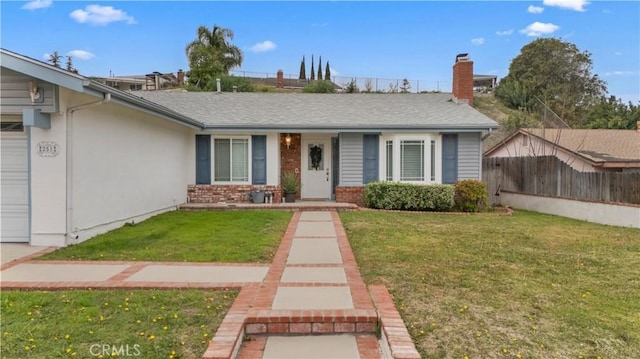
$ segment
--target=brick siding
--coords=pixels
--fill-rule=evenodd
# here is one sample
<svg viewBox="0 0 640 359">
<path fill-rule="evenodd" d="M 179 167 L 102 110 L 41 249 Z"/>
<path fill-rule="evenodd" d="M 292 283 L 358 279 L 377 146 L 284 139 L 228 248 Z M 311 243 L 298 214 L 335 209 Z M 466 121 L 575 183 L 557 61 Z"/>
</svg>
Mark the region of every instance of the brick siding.
<svg viewBox="0 0 640 359">
<path fill-rule="evenodd" d="M 282 193 L 280 186 L 266 185 L 257 185 L 259 186 L 251 185 L 188 185 L 188 198 L 190 203 L 217 203 L 221 202 L 232 203 L 250 203 L 251 201 L 249 194 L 253 190 L 258 190 L 273 191 L 273 203 L 281 203 Z"/>
<path fill-rule="evenodd" d="M 360 206 L 364 206 L 364 187 L 335 187 L 335 194 L 336 202 L 341 203 L 352 203 L 356 204 Z"/>
</svg>

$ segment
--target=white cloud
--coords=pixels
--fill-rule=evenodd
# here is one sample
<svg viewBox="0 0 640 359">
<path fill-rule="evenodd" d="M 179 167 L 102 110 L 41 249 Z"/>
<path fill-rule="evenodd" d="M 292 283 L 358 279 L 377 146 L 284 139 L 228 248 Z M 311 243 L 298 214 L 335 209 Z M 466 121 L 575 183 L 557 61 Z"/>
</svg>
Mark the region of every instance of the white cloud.
<svg viewBox="0 0 640 359">
<path fill-rule="evenodd" d="M 603 75 L 608 76 L 620 76 L 631 75 L 635 75 L 639 73 L 636 71 L 613 71 L 611 72 L 607 72 Z"/>
<path fill-rule="evenodd" d="M 514 30 L 513 29 L 509 29 L 509 30 L 502 31 L 498 31 L 495 33 L 499 36 L 508 36 L 512 34 Z"/>
<path fill-rule="evenodd" d="M 36 0 L 29 2 L 22 6 L 21 8 L 27 10 L 34 10 L 47 8 L 51 6 L 52 4 L 52 0 Z"/>
<path fill-rule="evenodd" d="M 543 0 L 543 4 L 547 6 L 553 6 L 573 10 L 580 12 L 584 12 L 585 10 L 584 8 L 589 2 L 585 0 Z"/>
<path fill-rule="evenodd" d="M 619 56 L 623 54 L 619 51 L 616 51 L 614 54 L 617 56 Z"/>
<path fill-rule="evenodd" d="M 67 56 L 70 56 L 75 59 L 88 60 L 96 56 L 94 54 L 87 51 L 81 50 L 72 50 L 67 53 Z"/>
<path fill-rule="evenodd" d="M 527 36 L 538 36 L 550 34 L 556 31 L 560 28 L 559 26 L 551 23 L 534 22 L 529 25 L 525 28 L 519 31 Z"/>
<path fill-rule="evenodd" d="M 249 51 L 256 52 L 256 53 L 263 52 L 271 51 L 276 49 L 277 45 L 273 42 L 269 40 L 265 40 L 265 41 L 257 43 L 249 48 Z"/>
<path fill-rule="evenodd" d="M 82 9 L 77 9 L 70 13 L 71 18 L 80 23 L 88 23 L 96 25 L 106 25 L 112 22 L 117 22 L 122 21 L 128 24 L 136 24 L 135 19 L 122 10 L 115 9 L 111 6 L 89 5 Z"/>
<path fill-rule="evenodd" d="M 608 9 L 604 9 L 602 12 L 605 14 L 611 14 L 612 12 L 612 11 Z"/>
<path fill-rule="evenodd" d="M 471 40 L 471 43 L 475 45 L 480 45 L 484 44 L 485 40 L 484 38 L 475 38 Z"/>
<path fill-rule="evenodd" d="M 528 12 L 534 14 L 539 14 L 543 12 L 544 10 L 544 8 L 543 7 L 539 7 L 532 5 L 530 5 L 527 9 Z"/>
</svg>

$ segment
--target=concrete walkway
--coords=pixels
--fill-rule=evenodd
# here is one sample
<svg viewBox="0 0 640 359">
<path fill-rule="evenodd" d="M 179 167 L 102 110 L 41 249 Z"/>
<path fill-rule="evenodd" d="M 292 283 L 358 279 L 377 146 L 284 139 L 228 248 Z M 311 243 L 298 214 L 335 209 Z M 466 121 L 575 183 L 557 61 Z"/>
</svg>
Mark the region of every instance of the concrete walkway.
<svg viewBox="0 0 640 359">
<path fill-rule="evenodd" d="M 400 358 L 412 359 L 420 358 L 398 313 L 385 287 L 377 286 L 371 287 L 371 295 L 360 275 L 354 256 L 336 211 L 303 211 L 295 212 L 270 266 L 247 264 L 67 261 L 33 261 L 29 256 L 2 264 L 0 275 L 0 287 L 4 289 L 121 288 L 242 288 L 203 357 L 212 359 L 349 358 L 357 359 Z M 5 244 L 1 246 L 4 258 Z M 39 247 L 35 255 L 43 252 Z"/>
</svg>

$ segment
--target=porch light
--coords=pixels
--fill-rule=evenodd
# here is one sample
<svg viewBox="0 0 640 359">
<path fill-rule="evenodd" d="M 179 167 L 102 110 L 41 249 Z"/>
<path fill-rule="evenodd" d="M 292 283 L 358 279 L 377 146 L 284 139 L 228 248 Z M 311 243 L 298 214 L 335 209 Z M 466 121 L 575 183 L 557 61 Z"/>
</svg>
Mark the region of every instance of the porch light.
<svg viewBox="0 0 640 359">
<path fill-rule="evenodd" d="M 291 138 L 290 134 L 287 134 L 285 138 L 285 143 L 288 150 L 290 147 L 292 138 Z"/>
</svg>

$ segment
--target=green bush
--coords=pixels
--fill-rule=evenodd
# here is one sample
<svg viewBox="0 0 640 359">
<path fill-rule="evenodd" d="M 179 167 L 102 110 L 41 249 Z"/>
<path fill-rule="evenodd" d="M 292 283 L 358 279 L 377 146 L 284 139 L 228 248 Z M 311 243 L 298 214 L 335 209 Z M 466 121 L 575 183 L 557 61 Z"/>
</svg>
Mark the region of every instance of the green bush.
<svg viewBox="0 0 640 359">
<path fill-rule="evenodd" d="M 393 182 L 373 182 L 365 185 L 364 196 L 365 204 L 369 207 L 373 208 L 395 210 L 426 211 L 443 211 L 450 210 L 454 205 L 454 187 L 450 185 L 443 185 L 439 184 L 429 185 L 423 185 Z"/>
<path fill-rule="evenodd" d="M 304 86 L 303 92 L 306 93 L 334 93 L 335 89 L 333 83 L 330 81 L 320 80 L 316 80 L 318 81 L 313 81 L 305 87 Z"/>
<path fill-rule="evenodd" d="M 485 183 L 477 180 L 461 180 L 455 182 L 455 209 L 466 212 L 479 212 L 487 209 L 488 197 L 488 191 Z"/>
</svg>

